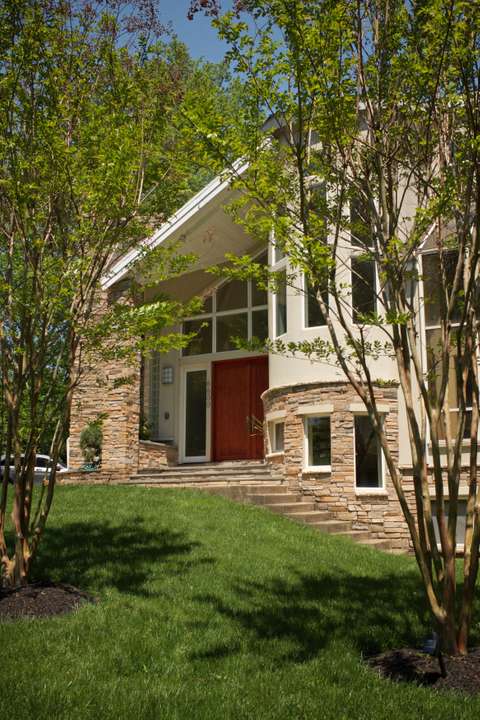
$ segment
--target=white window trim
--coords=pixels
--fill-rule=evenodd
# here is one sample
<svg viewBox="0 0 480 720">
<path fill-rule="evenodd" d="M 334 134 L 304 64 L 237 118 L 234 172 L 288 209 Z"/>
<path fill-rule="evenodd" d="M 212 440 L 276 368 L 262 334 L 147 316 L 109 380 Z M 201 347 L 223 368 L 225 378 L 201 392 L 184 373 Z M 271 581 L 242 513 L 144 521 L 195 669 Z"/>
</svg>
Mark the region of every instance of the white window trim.
<svg viewBox="0 0 480 720">
<path fill-rule="evenodd" d="M 372 495 L 387 496 L 388 494 L 385 481 L 385 460 L 383 451 L 377 437 L 377 449 L 379 468 L 379 485 L 368 487 L 358 487 L 356 484 L 356 466 L 357 462 L 356 455 L 355 419 L 356 416 L 368 416 L 368 412 L 365 409 L 361 411 L 354 411 L 353 416 L 354 420 L 353 425 L 353 457 L 354 471 L 353 476 L 354 490 L 356 495 Z M 382 417 L 382 425 L 385 419 L 385 413 L 380 413 Z"/>
<path fill-rule="evenodd" d="M 298 414 L 303 416 L 304 453 L 303 454 L 303 465 L 302 472 L 307 474 L 310 473 L 331 473 L 332 465 L 309 465 L 309 453 L 308 430 L 308 419 L 312 417 L 329 417 L 330 435 L 330 455 L 331 453 L 331 411 L 327 410 L 322 412 L 315 411 L 306 413 L 297 411 Z"/>
<path fill-rule="evenodd" d="M 284 449 L 278 450 L 274 448 L 275 434 L 275 430 L 277 425 L 285 425 L 285 416 L 267 421 L 268 425 L 268 434 L 269 448 L 270 452 L 268 454 L 269 457 L 281 456 L 284 455 Z"/>
</svg>

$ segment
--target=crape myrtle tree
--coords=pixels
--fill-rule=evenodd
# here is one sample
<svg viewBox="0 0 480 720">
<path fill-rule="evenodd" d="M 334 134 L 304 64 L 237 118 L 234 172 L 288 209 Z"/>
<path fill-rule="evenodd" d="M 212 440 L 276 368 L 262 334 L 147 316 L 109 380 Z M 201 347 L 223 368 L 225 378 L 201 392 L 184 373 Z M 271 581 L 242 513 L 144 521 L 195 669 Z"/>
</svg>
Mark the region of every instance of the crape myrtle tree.
<svg viewBox="0 0 480 720">
<path fill-rule="evenodd" d="M 270 352 L 305 355 L 313 360 L 336 363 L 364 403 L 407 523 L 430 610 L 445 653 L 467 653 L 477 573 L 480 532 L 480 499 L 477 476 L 479 394 L 478 390 L 480 143 L 480 4 L 475 0 L 262 0 L 237 2 L 233 12 L 222 13 L 217 3 L 193 3 L 192 10 L 208 9 L 222 38 L 229 42 L 228 58 L 245 83 L 246 118 L 265 110 L 271 117 L 259 138 L 241 131 L 220 137 L 210 130 L 214 122 L 189 111 L 190 131 L 204 157 L 218 169 L 228 165 L 232 146 L 249 162 L 249 171 L 234 180 L 243 190 L 243 201 L 231 211 L 258 237 L 269 234 L 276 246 L 288 256 L 287 283 L 297 287 L 303 275 L 315 298 L 329 338 L 299 343 L 268 342 Z M 413 471 L 414 504 L 408 503 L 404 480 L 383 426 L 375 391 L 380 381 L 375 362 L 382 357 L 393 361 L 405 409 Z M 231 258 L 231 276 L 261 276 L 263 270 L 246 258 Z M 463 538 L 457 538 L 460 482 L 466 486 L 466 526 Z M 263 280 L 275 291 L 281 278 L 271 271 Z M 457 586 L 459 564 L 463 578 Z"/>
<path fill-rule="evenodd" d="M 136 288 L 99 316 L 97 309 L 100 280 L 112 260 L 136 245 L 195 190 L 202 172 L 195 177 L 191 155 L 183 161 L 175 142 L 174 119 L 191 86 L 218 90 L 218 70 L 192 63 L 182 45 L 167 36 L 158 21 L 154 2 L 117 0 L 6 0 L 0 7 L 0 330 L 1 420 L 0 455 L 6 458 L 2 471 L 0 501 L 0 586 L 26 583 L 45 528 L 54 493 L 57 462 L 67 432 L 72 395 L 88 357 L 130 355 L 151 349 L 164 350 L 180 346 L 188 340 L 167 329 L 192 312 L 195 300 L 187 308 L 164 297 L 147 305 L 135 302 Z M 146 283 L 184 271 L 193 258 L 183 255 L 178 247 L 145 256 Z M 41 487 L 34 487 L 35 454 L 39 449 L 49 452 L 52 462 Z M 9 485 L 9 461 L 15 468 L 15 484 Z M 11 507 L 12 528 L 6 528 Z"/>
</svg>

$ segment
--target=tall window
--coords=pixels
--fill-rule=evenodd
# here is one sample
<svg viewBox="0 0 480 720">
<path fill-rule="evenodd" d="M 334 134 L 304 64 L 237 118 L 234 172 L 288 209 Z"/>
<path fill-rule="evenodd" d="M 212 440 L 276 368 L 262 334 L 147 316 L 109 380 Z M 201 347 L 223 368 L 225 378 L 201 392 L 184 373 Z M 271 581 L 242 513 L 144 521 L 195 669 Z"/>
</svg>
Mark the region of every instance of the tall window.
<svg viewBox="0 0 480 720">
<path fill-rule="evenodd" d="M 305 277 L 304 281 L 305 295 L 305 327 L 310 328 L 324 326 L 326 321 L 321 311 L 317 298 L 318 287 L 312 287 Z M 321 289 L 322 300 L 328 309 L 329 302 L 328 289 Z"/>
<path fill-rule="evenodd" d="M 367 259 L 363 256 L 373 245 L 374 234 L 372 224 L 371 212 L 365 190 L 350 200 L 350 228 L 352 253 L 351 261 L 352 309 L 353 323 L 362 323 L 362 316 L 376 312 L 376 281 L 375 264 L 373 260 Z"/>
<path fill-rule="evenodd" d="M 305 418 L 305 459 L 307 468 L 329 469 L 331 465 L 331 441 L 330 420 L 330 416 L 320 416 L 316 417 L 310 416 Z"/>
<path fill-rule="evenodd" d="M 267 292 L 259 288 L 254 281 L 231 280 L 222 284 L 211 297 L 207 298 L 204 305 L 204 312 L 184 322 L 183 327 L 183 334 L 196 333 L 189 344 L 182 352 L 184 356 L 189 356 L 232 351 L 237 349 L 235 338 L 246 340 L 256 338 L 262 341 L 268 338 L 268 309 Z M 261 264 L 267 263 L 267 256 L 266 252 L 254 261 Z"/>
<path fill-rule="evenodd" d="M 363 257 L 352 255 L 351 259 L 352 289 L 352 301 L 353 321 L 356 323 L 362 323 L 362 316 L 375 312 L 376 306 L 376 293 L 375 264 L 373 260 L 364 259 Z"/>
<path fill-rule="evenodd" d="M 441 377 L 440 364 L 443 345 L 441 326 L 441 318 L 443 314 L 442 303 L 443 284 L 439 282 L 440 272 L 440 264 L 438 252 L 422 254 L 422 265 L 427 364 L 431 395 L 433 399 L 438 396 L 441 384 Z M 450 351 L 449 375 L 447 389 L 447 397 L 449 409 L 452 436 L 456 437 L 459 417 L 459 388 L 461 384 L 461 364 L 457 356 L 456 349 L 453 345 Z M 457 252 L 444 253 L 444 265 L 446 274 L 447 286 L 452 287 L 458 258 Z M 464 437 L 470 436 L 471 414 L 469 408 L 472 396 L 472 383 L 470 378 L 467 384 L 466 393 L 466 400 L 467 410 Z M 461 310 L 459 294 L 459 302 L 453 313 L 452 321 L 453 329 L 460 319 Z"/>
<path fill-rule="evenodd" d="M 286 274 L 285 270 L 281 272 L 279 281 L 277 291 L 274 297 L 275 321 L 275 337 L 281 336 L 287 332 L 287 295 Z"/>
<path fill-rule="evenodd" d="M 354 415 L 354 422 L 355 446 L 355 477 L 356 487 L 361 488 L 381 488 L 383 484 L 382 457 L 380 447 L 370 419 L 367 415 Z"/>
</svg>

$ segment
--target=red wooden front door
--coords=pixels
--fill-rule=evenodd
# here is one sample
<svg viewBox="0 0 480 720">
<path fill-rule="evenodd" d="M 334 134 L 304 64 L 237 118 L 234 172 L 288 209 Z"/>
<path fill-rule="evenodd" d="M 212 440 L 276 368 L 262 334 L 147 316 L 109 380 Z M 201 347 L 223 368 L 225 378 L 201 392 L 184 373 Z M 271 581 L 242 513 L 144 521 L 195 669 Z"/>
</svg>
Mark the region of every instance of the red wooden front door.
<svg viewBox="0 0 480 720">
<path fill-rule="evenodd" d="M 212 439 L 212 458 L 217 461 L 226 460 L 257 459 L 263 458 L 263 436 L 258 427 L 255 429 L 256 422 L 263 423 L 263 405 L 260 396 L 268 387 L 268 357 L 258 357 L 214 362 L 212 369 L 213 426 Z"/>
</svg>

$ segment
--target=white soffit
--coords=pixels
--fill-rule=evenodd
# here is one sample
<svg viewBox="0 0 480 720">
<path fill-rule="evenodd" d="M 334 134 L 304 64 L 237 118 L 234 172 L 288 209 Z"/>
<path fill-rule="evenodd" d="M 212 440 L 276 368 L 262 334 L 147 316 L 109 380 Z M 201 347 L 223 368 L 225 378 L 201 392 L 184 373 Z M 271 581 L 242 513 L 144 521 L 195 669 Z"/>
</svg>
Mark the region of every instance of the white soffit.
<svg viewBox="0 0 480 720">
<path fill-rule="evenodd" d="M 248 169 L 248 163 L 242 160 L 238 160 L 233 164 L 232 171 L 216 177 L 186 203 L 161 226 L 151 237 L 144 240 L 138 248 L 132 249 L 115 262 L 108 272 L 102 279 L 101 283 L 103 289 L 108 289 L 125 277 L 140 255 L 142 249 L 153 249 L 165 241 L 197 213 L 202 208 L 211 202 L 231 185 L 236 176 L 240 176 Z"/>
</svg>

